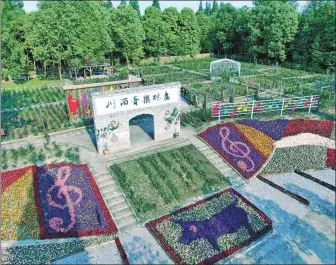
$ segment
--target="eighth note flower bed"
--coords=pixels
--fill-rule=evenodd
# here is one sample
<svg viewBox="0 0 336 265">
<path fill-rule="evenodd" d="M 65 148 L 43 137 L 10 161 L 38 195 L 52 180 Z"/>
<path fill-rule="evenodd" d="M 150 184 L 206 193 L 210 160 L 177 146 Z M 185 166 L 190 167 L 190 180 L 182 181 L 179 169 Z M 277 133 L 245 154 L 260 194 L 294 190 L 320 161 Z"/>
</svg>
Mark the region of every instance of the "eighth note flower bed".
<svg viewBox="0 0 336 265">
<path fill-rule="evenodd" d="M 173 260 L 179 264 L 212 264 L 231 254 L 250 243 L 272 228 L 272 222 L 268 217 L 232 188 L 230 188 L 198 202 L 161 217 L 146 224 L 149 231 L 153 234 Z"/>
</svg>

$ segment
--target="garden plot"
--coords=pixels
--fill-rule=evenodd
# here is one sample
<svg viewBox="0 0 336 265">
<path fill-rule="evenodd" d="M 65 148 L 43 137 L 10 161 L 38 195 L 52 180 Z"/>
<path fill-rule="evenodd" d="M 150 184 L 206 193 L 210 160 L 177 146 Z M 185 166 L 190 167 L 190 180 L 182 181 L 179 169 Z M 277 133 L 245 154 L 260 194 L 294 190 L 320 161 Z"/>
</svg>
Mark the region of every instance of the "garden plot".
<svg viewBox="0 0 336 265">
<path fill-rule="evenodd" d="M 60 145 L 54 142 L 52 144 L 39 147 L 29 144 L 25 147 L 21 147 L 17 149 L 7 149 L 3 148 L 1 153 L 2 163 L 2 170 L 9 170 L 17 168 L 24 167 L 30 164 L 34 164 L 39 163 L 41 164 L 48 163 L 67 162 L 72 163 L 80 163 L 79 147 L 69 147 L 69 145 Z"/>
<path fill-rule="evenodd" d="M 172 82 L 180 82 L 183 84 L 187 84 L 196 82 L 200 82 L 208 80 L 205 76 L 194 73 L 182 72 L 174 72 L 172 73 L 162 74 L 154 76 L 150 76 L 144 77 L 144 81 L 146 85 L 153 84 L 160 84 Z"/>
<path fill-rule="evenodd" d="M 176 149 L 159 153 L 138 159 L 110 166 L 111 172 L 119 183 L 139 219 L 143 221 L 149 220 L 172 210 L 180 205 L 182 205 L 189 199 L 206 194 L 221 190 L 229 185 L 229 180 L 224 177 L 194 146 L 190 145 Z"/>
<path fill-rule="evenodd" d="M 17 108 L 29 107 L 32 105 L 65 101 L 65 95 L 62 87 L 56 87 L 52 88 L 48 87 L 36 87 L 38 88 L 16 89 L 5 89 L 2 91 L 1 104 L 2 110 L 19 109 Z"/>
<path fill-rule="evenodd" d="M 66 102 L 61 104 L 32 108 L 32 107 L 21 110 L 16 110 L 2 113 L 2 128 L 6 131 L 6 136 L 2 137 L 2 140 L 11 140 L 25 138 L 31 136 L 36 136 L 44 132 L 46 126 L 47 132 L 53 132 L 70 128 L 80 127 L 86 125 L 91 125 L 92 121 L 91 119 L 70 123 L 68 119 L 67 108 Z"/>
</svg>

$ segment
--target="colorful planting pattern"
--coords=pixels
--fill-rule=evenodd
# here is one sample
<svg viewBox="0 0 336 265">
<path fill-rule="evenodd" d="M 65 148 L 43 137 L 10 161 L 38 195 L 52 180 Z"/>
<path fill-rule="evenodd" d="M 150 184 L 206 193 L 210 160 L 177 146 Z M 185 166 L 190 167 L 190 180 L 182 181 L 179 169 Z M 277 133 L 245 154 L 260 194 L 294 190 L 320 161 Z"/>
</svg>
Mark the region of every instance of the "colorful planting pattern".
<svg viewBox="0 0 336 265">
<path fill-rule="evenodd" d="M 161 217 L 146 224 L 149 231 L 153 234 L 173 260 L 179 264 L 198 264 L 213 263 L 235 252 L 272 228 L 271 220 L 264 214 L 238 193 L 234 189 L 230 188 L 193 204 Z"/>
<path fill-rule="evenodd" d="M 274 142 L 279 140 L 284 137 L 295 135 L 302 133 L 313 133 L 328 138 L 332 138 L 334 122 L 325 120 L 307 120 L 299 119 L 297 120 L 272 120 L 268 121 L 250 120 L 243 120 L 235 122 L 231 122 L 225 123 L 211 127 L 198 135 L 213 148 L 235 169 L 244 177 L 247 179 L 253 176 L 259 171 L 273 151 L 273 146 Z"/>
<path fill-rule="evenodd" d="M 95 182 L 87 166 L 85 165 L 61 163 L 42 167 L 33 166 L 18 170 L 5 172 L 2 177 L 5 197 L 1 199 L 2 207 L 7 210 L 2 217 L 3 222 L 1 229 L 6 232 L 2 234 L 1 239 L 6 240 L 34 239 L 74 237 L 91 235 L 112 234 L 118 231 L 111 217 Z M 16 214 L 9 213 L 14 209 Z"/>
</svg>

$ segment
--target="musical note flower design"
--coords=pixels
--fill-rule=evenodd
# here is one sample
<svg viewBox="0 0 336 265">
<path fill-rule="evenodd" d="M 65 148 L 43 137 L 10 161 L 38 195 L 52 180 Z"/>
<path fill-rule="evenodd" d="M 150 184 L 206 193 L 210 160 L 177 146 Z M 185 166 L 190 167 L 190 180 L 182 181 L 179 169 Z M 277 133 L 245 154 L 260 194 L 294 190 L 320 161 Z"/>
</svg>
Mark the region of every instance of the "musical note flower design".
<svg viewBox="0 0 336 265">
<path fill-rule="evenodd" d="M 96 184 L 87 166 L 83 165 L 61 163 L 42 167 L 38 167 L 37 171 L 35 192 L 39 209 L 40 228 L 41 230 L 40 237 L 45 238 L 68 237 L 105 234 L 118 232 Z"/>
<path fill-rule="evenodd" d="M 49 226 L 53 229 L 58 232 L 66 232 L 70 230 L 74 226 L 75 222 L 75 213 L 74 206 L 79 204 L 82 199 L 82 191 L 77 187 L 64 185 L 70 176 L 70 166 L 65 166 L 60 168 L 59 168 L 56 176 L 56 180 L 54 185 L 48 190 L 47 195 L 48 202 L 51 206 L 62 209 L 68 208 L 71 221 L 65 229 L 61 227 L 64 223 L 63 219 L 58 217 L 54 217 L 49 220 Z M 66 199 L 64 204 L 59 203 L 54 200 L 52 195 L 54 190 L 57 190 L 56 197 L 61 200 L 63 196 Z M 72 201 L 69 192 L 75 192 L 78 196 L 76 200 Z"/>
<path fill-rule="evenodd" d="M 240 173 L 243 177 L 248 178 L 252 177 L 260 168 L 266 160 L 266 158 L 236 127 L 233 123 L 226 123 L 209 128 L 205 131 L 198 135 L 205 141 L 213 148 L 234 168 Z"/>
</svg>

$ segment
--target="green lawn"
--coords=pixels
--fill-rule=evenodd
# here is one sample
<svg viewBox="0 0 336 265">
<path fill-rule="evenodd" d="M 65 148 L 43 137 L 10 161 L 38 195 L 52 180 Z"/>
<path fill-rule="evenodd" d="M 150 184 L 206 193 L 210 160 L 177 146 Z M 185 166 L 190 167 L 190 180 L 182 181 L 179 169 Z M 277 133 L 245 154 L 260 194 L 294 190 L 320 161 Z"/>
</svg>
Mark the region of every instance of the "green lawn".
<svg viewBox="0 0 336 265">
<path fill-rule="evenodd" d="M 230 185 L 230 181 L 220 173 L 193 145 L 188 145 L 183 147 L 159 153 L 116 165 L 111 166 L 111 172 L 116 178 L 133 207 L 134 210 L 141 221 L 146 221 L 160 216 L 179 207 L 185 203 L 187 199 L 221 190 Z"/>
<path fill-rule="evenodd" d="M 13 88 L 28 88 L 41 86 L 46 85 L 62 85 L 63 83 L 62 81 L 58 80 L 47 80 L 33 79 L 29 81 L 21 84 L 11 84 L 7 82 L 3 82 L 1 83 L 1 87 L 6 89 Z"/>
</svg>

